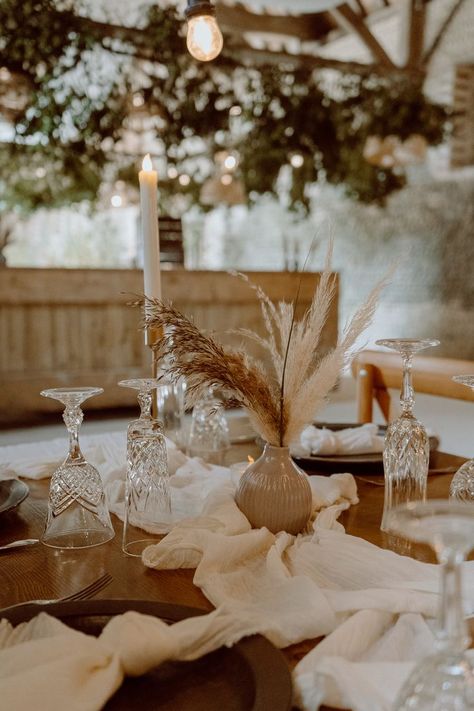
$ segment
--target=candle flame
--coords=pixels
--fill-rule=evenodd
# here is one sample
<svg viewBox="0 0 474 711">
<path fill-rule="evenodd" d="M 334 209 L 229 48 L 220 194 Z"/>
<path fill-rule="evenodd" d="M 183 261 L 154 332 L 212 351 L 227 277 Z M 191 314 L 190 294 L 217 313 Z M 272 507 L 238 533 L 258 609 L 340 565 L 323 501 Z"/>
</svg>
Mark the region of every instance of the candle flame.
<svg viewBox="0 0 474 711">
<path fill-rule="evenodd" d="M 254 459 L 252 456 L 248 455 L 247 457 L 249 465 L 250 464 L 254 463 L 255 460 Z"/>
<path fill-rule="evenodd" d="M 145 171 L 152 171 L 153 167 L 151 159 L 149 152 L 144 158 L 142 164 L 142 169 Z"/>
</svg>

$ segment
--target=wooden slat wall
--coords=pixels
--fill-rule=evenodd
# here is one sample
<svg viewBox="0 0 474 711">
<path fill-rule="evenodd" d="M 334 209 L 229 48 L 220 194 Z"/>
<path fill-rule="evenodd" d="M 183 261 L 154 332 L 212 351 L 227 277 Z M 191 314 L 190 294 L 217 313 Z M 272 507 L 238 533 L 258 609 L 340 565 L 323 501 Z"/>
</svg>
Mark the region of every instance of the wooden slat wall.
<svg viewBox="0 0 474 711">
<path fill-rule="evenodd" d="M 150 358 L 139 327 L 140 312 L 127 306 L 133 295 L 143 290 L 142 272 L 137 270 L 99 270 L 19 269 L 12 268 L 0 270 L 0 424 L 26 419 L 34 413 L 57 410 L 57 404 L 38 395 L 42 388 L 71 385 L 91 385 L 104 387 L 106 393 L 90 401 L 89 406 L 96 408 L 117 407 L 134 404 L 135 393 L 117 386 L 117 380 L 148 375 Z M 198 326 L 214 331 L 222 341 L 237 344 L 236 337 L 225 334 L 226 330 L 244 327 L 263 332 L 259 305 L 254 292 L 242 281 L 224 272 L 176 271 L 162 271 L 163 297 L 171 300 L 181 310 L 193 318 Z M 253 282 L 261 286 L 273 301 L 294 299 L 300 278 L 299 314 L 309 305 L 319 278 L 318 274 L 255 272 L 248 274 Z M 337 302 L 336 298 L 324 333 L 322 349 L 326 350 L 335 343 L 337 336 Z M 252 344 L 248 344 L 249 351 L 257 347 Z"/>
<path fill-rule="evenodd" d="M 474 165 L 474 64 L 463 64 L 456 67 L 453 96 L 453 132 L 451 140 L 451 167 L 458 168 Z"/>
</svg>

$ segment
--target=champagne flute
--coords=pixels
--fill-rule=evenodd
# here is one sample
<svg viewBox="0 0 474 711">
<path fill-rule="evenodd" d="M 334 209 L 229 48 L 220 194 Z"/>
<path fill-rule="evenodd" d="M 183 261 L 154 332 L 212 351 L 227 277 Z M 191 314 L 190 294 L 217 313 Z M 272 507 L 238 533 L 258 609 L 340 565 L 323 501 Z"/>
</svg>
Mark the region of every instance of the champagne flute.
<svg viewBox="0 0 474 711">
<path fill-rule="evenodd" d="M 171 524 L 171 500 L 166 445 L 161 422 L 151 416 L 152 391 L 160 386 L 160 380 L 151 378 L 120 380 L 119 386 L 132 388 L 138 391 L 138 400 L 140 407 L 140 417 L 129 424 L 127 435 L 127 471 L 125 501 L 125 513 L 122 546 L 123 552 L 131 556 L 139 557 L 147 546 L 157 542 L 161 536 L 169 531 Z"/>
<path fill-rule="evenodd" d="M 426 348 L 439 345 L 439 341 L 435 339 L 385 339 L 376 341 L 377 345 L 388 347 L 402 354 L 403 366 L 402 387 L 400 396 L 401 412 L 400 416 L 389 424 L 385 439 L 383 457 L 385 480 L 385 492 L 384 507 L 381 526 L 381 531 L 387 531 L 387 515 L 393 507 L 411 501 L 425 499 L 429 461 L 429 438 L 424 426 L 416 418 L 413 413 L 414 401 L 414 393 L 411 374 L 413 356 L 419 351 Z"/>
</svg>

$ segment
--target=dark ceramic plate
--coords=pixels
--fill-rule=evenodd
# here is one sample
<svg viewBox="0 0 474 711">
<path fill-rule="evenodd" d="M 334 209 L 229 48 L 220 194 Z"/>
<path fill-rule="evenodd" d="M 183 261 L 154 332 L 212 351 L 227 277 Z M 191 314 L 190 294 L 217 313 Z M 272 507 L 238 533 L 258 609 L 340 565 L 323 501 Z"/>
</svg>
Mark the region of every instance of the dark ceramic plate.
<svg viewBox="0 0 474 711">
<path fill-rule="evenodd" d="M 383 473 L 383 457 L 382 452 L 353 455 L 314 455 L 300 456 L 292 455 L 295 462 L 304 469 L 331 473 L 344 471 L 357 472 Z M 314 425 L 319 428 L 326 428 L 334 431 L 361 426 L 361 423 L 339 423 L 315 422 Z M 434 451 L 438 448 L 439 440 L 435 437 L 430 437 L 430 450 Z M 387 425 L 379 425 L 378 432 L 378 436 L 384 436 L 387 428 Z"/>
<path fill-rule="evenodd" d="M 223 647 L 199 659 L 189 662 L 167 662 L 139 677 L 125 679 L 122 685 L 103 708 L 108 711 L 224 711 L 290 711 L 292 697 L 291 676 L 285 659 L 281 652 L 262 636 L 256 635 L 243 639 L 231 648 Z M 157 617 L 171 624 L 180 620 L 205 613 L 193 608 L 165 603 L 122 600 L 90 600 L 49 604 L 45 606 L 26 604 L 4 614 L 14 625 L 29 620 L 43 610 L 76 629 L 89 634 L 98 635 L 111 617 L 132 610 Z"/>
<path fill-rule="evenodd" d="M 9 479 L 7 480 L 0 481 L 0 513 L 4 513 L 17 507 L 29 494 L 29 487 L 23 482 L 16 479 Z"/>
</svg>

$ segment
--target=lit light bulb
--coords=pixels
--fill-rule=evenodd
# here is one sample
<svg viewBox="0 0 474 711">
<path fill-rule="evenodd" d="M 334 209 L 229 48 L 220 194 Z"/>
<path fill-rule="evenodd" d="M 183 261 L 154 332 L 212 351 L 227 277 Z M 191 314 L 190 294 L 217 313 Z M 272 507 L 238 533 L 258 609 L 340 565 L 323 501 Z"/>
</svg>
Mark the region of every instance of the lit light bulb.
<svg viewBox="0 0 474 711">
<path fill-rule="evenodd" d="M 236 168 L 237 162 L 236 158 L 232 155 L 228 155 L 225 159 L 224 161 L 224 165 L 226 169 L 230 171 Z"/>
<path fill-rule="evenodd" d="M 291 156 L 290 161 L 291 165 L 295 168 L 299 168 L 303 166 L 304 162 L 304 157 L 300 154 L 296 153 Z"/>
<path fill-rule="evenodd" d="M 118 194 L 113 194 L 110 200 L 112 206 L 115 207 L 121 207 L 122 205 L 122 197 Z"/>
<path fill-rule="evenodd" d="M 223 37 L 218 25 L 214 16 L 210 15 L 195 15 L 188 18 L 187 41 L 187 47 L 191 55 L 198 60 L 203 61 L 209 61 L 215 59 L 221 51 L 223 46 Z"/>
</svg>

